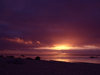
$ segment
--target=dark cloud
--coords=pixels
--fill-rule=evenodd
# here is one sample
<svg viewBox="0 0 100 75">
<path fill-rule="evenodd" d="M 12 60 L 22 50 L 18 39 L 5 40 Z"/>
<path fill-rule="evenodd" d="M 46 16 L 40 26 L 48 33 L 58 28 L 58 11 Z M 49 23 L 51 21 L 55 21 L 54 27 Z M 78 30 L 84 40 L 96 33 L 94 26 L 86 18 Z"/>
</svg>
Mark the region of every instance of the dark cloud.
<svg viewBox="0 0 100 75">
<path fill-rule="evenodd" d="M 100 45 L 100 23 L 99 24 L 100 16 L 100 4 L 99 0 L 0 0 L 1 1 L 0 8 L 0 37 L 4 38 L 6 37 L 13 38 L 17 37 L 20 38 L 20 37 L 25 39 L 26 40 L 37 40 L 41 42 L 41 44 L 50 46 L 55 43 L 61 43 L 66 42 L 74 44 L 79 46 L 80 45 L 88 45 L 86 44 L 93 45 Z M 12 44 L 8 42 L 10 41 L 6 42 L 7 41 L 6 39 L 5 44 L 2 40 L 2 44 L 4 44 L 8 46 L 10 44 Z M 13 45 L 15 45 L 14 43 Z M 6 48 L 8 48 L 7 46 Z M 14 48 L 16 48 L 15 46 Z M 2 46 L 1 47 L 2 49 Z"/>
</svg>

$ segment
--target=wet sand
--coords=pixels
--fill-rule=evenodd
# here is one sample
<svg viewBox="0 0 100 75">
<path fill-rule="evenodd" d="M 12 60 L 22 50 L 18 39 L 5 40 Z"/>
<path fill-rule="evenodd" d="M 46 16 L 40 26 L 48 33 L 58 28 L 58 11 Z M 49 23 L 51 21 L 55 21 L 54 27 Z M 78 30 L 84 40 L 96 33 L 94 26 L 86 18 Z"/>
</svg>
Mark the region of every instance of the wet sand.
<svg viewBox="0 0 100 75">
<path fill-rule="evenodd" d="M 0 58 L 0 75 L 100 75 L 100 64 L 83 63 L 70 63 L 62 62 L 52 61 L 36 60 L 30 58 L 26 59 L 16 58 Z"/>
</svg>

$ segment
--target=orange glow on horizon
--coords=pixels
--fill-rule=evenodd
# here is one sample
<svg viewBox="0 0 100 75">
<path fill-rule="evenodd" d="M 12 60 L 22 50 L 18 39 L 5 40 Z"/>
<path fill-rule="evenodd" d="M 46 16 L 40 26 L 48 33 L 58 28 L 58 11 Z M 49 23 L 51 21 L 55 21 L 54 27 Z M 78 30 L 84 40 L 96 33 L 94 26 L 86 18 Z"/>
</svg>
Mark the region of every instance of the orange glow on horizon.
<svg viewBox="0 0 100 75">
<path fill-rule="evenodd" d="M 74 48 L 69 45 L 61 44 L 62 45 L 58 44 L 60 45 L 55 45 L 52 47 L 46 47 L 34 48 L 37 49 L 45 49 L 58 50 L 68 50 Z"/>
<path fill-rule="evenodd" d="M 79 46 L 78 48 L 78 46 L 74 46 L 66 44 L 59 44 L 55 45 L 51 47 L 43 47 L 33 48 L 36 49 L 44 49 L 57 50 L 82 50 L 93 49 L 91 50 L 96 49 L 100 49 L 100 47 L 92 45 Z"/>
<path fill-rule="evenodd" d="M 52 47 L 52 49 L 57 50 L 67 50 L 73 48 L 71 46 L 65 45 L 54 45 L 56 46 Z"/>
</svg>

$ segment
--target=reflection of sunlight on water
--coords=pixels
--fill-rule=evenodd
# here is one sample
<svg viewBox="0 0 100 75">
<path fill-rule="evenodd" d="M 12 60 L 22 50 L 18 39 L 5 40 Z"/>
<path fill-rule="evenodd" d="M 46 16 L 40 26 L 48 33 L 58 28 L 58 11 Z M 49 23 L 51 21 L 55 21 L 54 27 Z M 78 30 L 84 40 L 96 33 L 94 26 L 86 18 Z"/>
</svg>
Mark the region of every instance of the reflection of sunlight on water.
<svg viewBox="0 0 100 75">
<path fill-rule="evenodd" d="M 61 53 L 59 53 L 51 58 L 55 61 L 59 61 L 70 62 L 70 59 L 62 59 L 62 57 L 68 57 L 70 56 L 65 53 L 59 52 Z"/>
<path fill-rule="evenodd" d="M 52 57 L 56 58 L 54 57 L 60 57 L 58 58 L 62 57 L 66 57 L 70 56 L 65 53 L 62 53 L 60 52 Z"/>
<path fill-rule="evenodd" d="M 52 60 L 59 61 L 70 62 L 70 59 L 54 59 Z"/>
<path fill-rule="evenodd" d="M 98 58 L 92 59 L 88 57 L 90 56 L 77 56 L 65 53 L 63 53 L 60 51 L 61 52 L 56 52 L 58 53 L 53 56 L 51 56 L 45 57 L 49 60 L 59 61 L 70 62 L 74 62 L 72 63 L 76 62 L 80 62 L 91 63 L 100 63 L 100 58 Z"/>
<path fill-rule="evenodd" d="M 55 57 L 66 57 L 67 56 L 66 53 L 60 53 L 54 56 Z"/>
<path fill-rule="evenodd" d="M 21 54 L 25 55 L 25 59 L 26 57 L 30 57 L 34 59 L 35 59 L 36 56 L 40 56 L 41 58 L 41 60 L 49 60 L 58 61 L 71 62 L 81 62 L 94 63 L 99 63 L 100 65 L 100 56 L 97 57 L 99 58 L 92 58 L 91 60 L 90 56 L 92 56 L 92 54 L 90 55 L 86 53 L 84 54 L 81 53 L 77 54 L 73 53 L 75 54 L 71 53 L 66 53 L 68 52 L 63 53 L 65 52 L 61 50 L 57 51 L 52 51 L 54 50 L 50 51 L 43 51 L 39 52 L 37 51 L 33 52 L 35 51 L 31 52 L 33 51 L 29 52 L 22 52 L 24 51 L 20 52 L 21 51 L 15 52 L 15 55 L 14 52 L 10 52 L 12 53 L 8 52 L 9 53 L 11 54 L 6 54 L 7 50 L 6 53 L 5 51 L 1 53 L 5 53 L 5 56 L 7 56 L 12 55 L 10 56 L 14 55 L 16 57 L 20 57 L 20 55 L 23 55 Z"/>
</svg>

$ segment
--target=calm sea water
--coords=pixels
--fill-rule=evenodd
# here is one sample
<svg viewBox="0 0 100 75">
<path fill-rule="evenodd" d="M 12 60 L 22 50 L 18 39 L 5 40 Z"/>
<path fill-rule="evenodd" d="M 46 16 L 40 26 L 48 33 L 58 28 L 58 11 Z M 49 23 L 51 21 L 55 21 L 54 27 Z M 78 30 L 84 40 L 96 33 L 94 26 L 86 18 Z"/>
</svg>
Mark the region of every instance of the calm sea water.
<svg viewBox="0 0 100 75">
<path fill-rule="evenodd" d="M 57 61 L 72 62 L 81 62 L 92 63 L 96 63 L 100 64 L 100 50 L 57 50 L 59 51 L 55 50 L 33 50 L 29 51 L 20 51 L 15 53 L 13 52 L 10 54 L 5 54 L 8 55 L 13 55 L 17 57 L 22 57 L 20 56 L 21 54 L 25 55 L 24 59 L 25 58 L 29 57 L 34 59 L 36 56 L 40 56 L 41 58 L 41 60 L 52 60 Z M 96 57 L 94 58 L 89 58 L 91 57 Z"/>
</svg>

